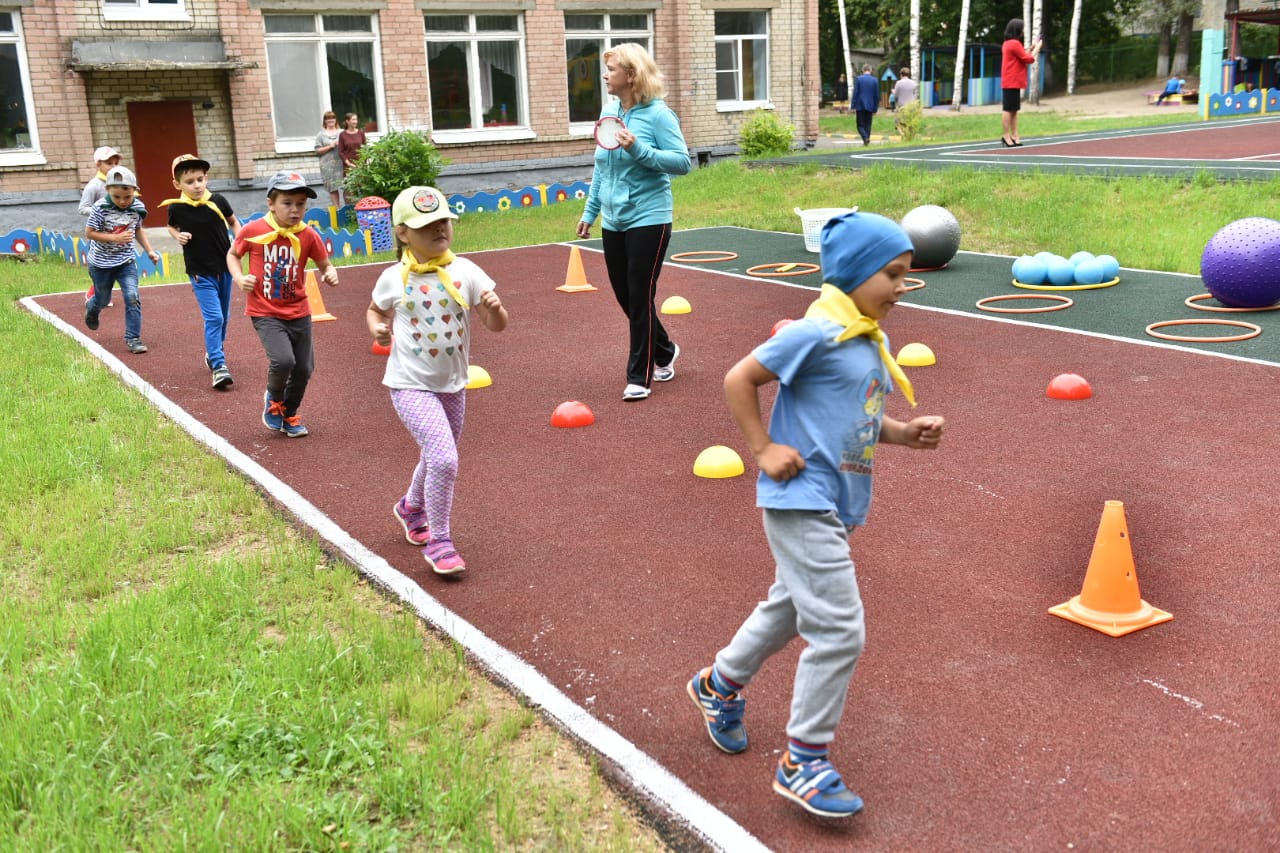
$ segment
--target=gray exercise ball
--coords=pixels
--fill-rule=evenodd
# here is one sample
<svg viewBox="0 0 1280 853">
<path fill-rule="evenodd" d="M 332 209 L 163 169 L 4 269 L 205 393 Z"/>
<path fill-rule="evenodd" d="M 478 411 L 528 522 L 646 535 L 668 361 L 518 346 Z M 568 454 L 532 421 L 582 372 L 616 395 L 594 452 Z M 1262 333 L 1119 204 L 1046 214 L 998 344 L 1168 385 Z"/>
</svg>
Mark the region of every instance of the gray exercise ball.
<svg viewBox="0 0 1280 853">
<path fill-rule="evenodd" d="M 900 224 L 912 242 L 914 253 L 912 265 L 916 269 L 933 269 L 945 267 L 959 250 L 961 237 L 960 225 L 952 213 L 939 205 L 923 205 L 913 209 L 904 216 Z"/>
</svg>

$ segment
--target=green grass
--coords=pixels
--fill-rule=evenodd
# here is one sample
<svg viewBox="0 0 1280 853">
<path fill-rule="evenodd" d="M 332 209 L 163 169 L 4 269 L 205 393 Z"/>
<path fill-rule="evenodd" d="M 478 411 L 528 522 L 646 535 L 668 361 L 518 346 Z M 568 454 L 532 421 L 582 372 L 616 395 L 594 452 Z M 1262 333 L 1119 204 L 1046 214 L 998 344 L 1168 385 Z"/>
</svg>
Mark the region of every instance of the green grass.
<svg viewBox="0 0 1280 853">
<path fill-rule="evenodd" d="M 593 763 L 531 711 L 467 665 L 461 650 L 422 627 L 409 612 L 370 589 L 347 565 L 334 562 L 248 483 L 157 413 L 73 342 L 15 305 L 19 296 L 83 289 L 86 273 L 49 258 L 31 264 L 0 260 L 0 706 L 0 848 L 5 850 L 660 849 L 663 843 L 603 782 Z M 732 225 L 800 233 L 794 208 L 855 204 L 896 218 L 924 202 L 945 205 L 962 223 L 964 249 L 1002 253 L 1108 251 L 1127 265 L 1195 274 L 1206 239 L 1229 221 L 1278 208 L 1280 183 L 1224 184 L 1205 176 L 1189 181 L 982 173 L 879 166 L 860 171 L 823 170 L 815 164 L 779 170 L 726 161 L 675 180 L 677 228 Z M 541 209 L 469 215 L 458 224 L 458 252 L 572 240 L 581 201 Z"/>
</svg>

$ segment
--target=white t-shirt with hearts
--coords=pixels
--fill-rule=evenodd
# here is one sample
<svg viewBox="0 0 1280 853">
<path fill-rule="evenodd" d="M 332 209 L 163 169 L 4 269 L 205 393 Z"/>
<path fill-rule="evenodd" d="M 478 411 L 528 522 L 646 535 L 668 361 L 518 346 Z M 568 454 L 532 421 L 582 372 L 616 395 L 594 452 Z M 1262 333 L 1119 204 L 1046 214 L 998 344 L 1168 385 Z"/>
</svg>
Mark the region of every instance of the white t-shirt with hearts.
<svg viewBox="0 0 1280 853">
<path fill-rule="evenodd" d="M 394 389 L 422 389 L 440 393 L 452 393 L 463 389 L 468 381 L 470 333 L 470 313 L 450 296 L 435 273 L 410 273 L 406 284 L 402 278 L 402 266 L 398 263 L 383 271 L 373 288 L 372 301 L 381 310 L 395 309 L 392 346 L 382 384 Z M 446 268 L 454 286 L 471 309 L 479 303 L 482 293 L 496 288 L 495 282 L 472 261 L 459 256 Z"/>
</svg>

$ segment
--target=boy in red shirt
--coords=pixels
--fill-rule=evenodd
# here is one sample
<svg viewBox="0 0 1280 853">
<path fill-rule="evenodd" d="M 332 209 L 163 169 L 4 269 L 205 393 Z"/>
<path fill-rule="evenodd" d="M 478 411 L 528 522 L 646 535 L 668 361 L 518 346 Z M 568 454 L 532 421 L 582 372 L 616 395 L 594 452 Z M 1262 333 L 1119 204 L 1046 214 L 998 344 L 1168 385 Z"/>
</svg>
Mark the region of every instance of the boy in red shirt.
<svg viewBox="0 0 1280 853">
<path fill-rule="evenodd" d="M 269 429 L 295 438 L 309 434 L 297 413 L 314 367 L 311 311 L 306 291 L 305 271 L 308 260 L 314 261 L 325 283 L 336 287 L 339 278 L 318 232 L 301 221 L 309 200 L 317 197 L 298 172 L 276 172 L 268 182 L 268 215 L 242 226 L 226 257 L 235 285 L 247 294 L 246 309 L 268 356 L 269 364 L 262 422 Z M 249 255 L 249 275 L 244 274 L 242 258 Z"/>
</svg>

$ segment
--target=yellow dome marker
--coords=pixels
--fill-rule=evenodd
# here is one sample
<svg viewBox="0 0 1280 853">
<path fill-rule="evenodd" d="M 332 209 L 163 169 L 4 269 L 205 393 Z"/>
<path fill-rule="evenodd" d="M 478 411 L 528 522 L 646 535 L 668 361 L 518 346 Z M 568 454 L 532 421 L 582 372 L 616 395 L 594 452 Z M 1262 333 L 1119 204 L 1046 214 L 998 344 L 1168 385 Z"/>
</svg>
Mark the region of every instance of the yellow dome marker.
<svg viewBox="0 0 1280 853">
<path fill-rule="evenodd" d="M 932 365 L 936 363 L 936 357 L 929 347 L 922 343 L 909 343 L 900 349 L 896 358 L 898 365 L 906 367 L 916 367 Z"/>
<path fill-rule="evenodd" d="M 727 446 L 717 445 L 706 448 L 698 456 L 693 467 L 694 474 L 700 477 L 718 479 L 735 477 L 743 474 L 745 470 L 742 460 L 736 452 Z"/>
</svg>

